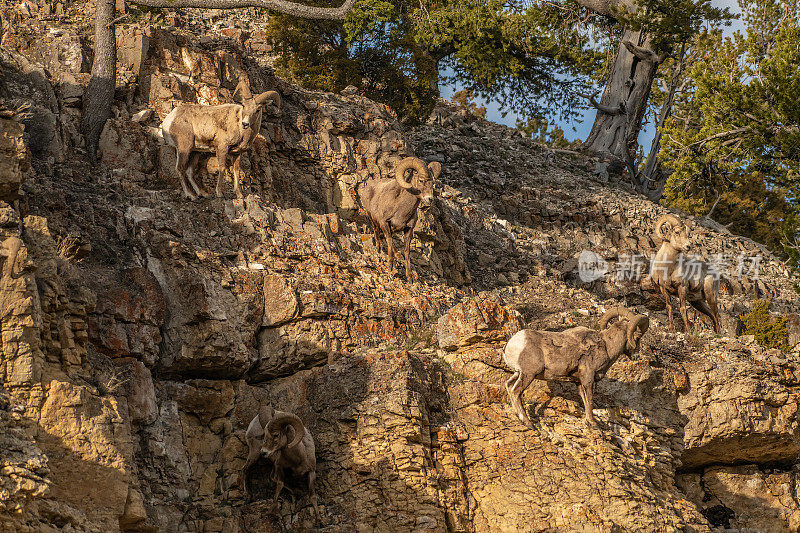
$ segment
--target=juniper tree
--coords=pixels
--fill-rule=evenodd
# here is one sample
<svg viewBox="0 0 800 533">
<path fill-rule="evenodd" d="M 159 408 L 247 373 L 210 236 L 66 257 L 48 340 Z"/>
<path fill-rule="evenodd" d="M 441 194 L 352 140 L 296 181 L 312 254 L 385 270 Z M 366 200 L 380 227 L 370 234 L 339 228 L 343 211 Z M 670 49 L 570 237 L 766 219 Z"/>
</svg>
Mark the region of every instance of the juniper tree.
<svg viewBox="0 0 800 533">
<path fill-rule="evenodd" d="M 686 45 L 706 21 L 716 23 L 730 18 L 729 10 L 713 8 L 708 0 L 525 0 L 485 5 L 484 12 L 493 5 L 501 14 L 491 19 L 486 16 L 473 20 L 463 13 L 480 12 L 471 0 L 467 0 L 438 10 L 430 10 L 422 24 L 428 29 L 422 37 L 440 46 L 452 42 L 454 51 L 450 59 L 460 81 L 483 96 L 498 98 L 502 104 L 540 123 L 542 106 L 547 110 L 562 107 L 562 118 L 575 114 L 587 103 L 596 109 L 595 121 L 582 147 L 615 160 L 627 167 L 634 185 L 643 193 L 652 195 L 648 180 L 654 173 L 656 158 L 651 158 L 644 177 L 640 175 L 634 158 L 653 83 L 662 64 L 675 54 L 685 50 Z M 586 90 L 587 74 L 605 88 L 600 99 Z M 662 120 L 669 115 L 670 98 L 665 98 L 660 114 Z M 679 61 L 673 70 L 672 81 L 676 82 L 682 70 Z"/>
<path fill-rule="evenodd" d="M 741 4 L 746 29 L 726 39 L 718 32 L 697 45 L 702 59 L 687 69 L 684 78 L 685 89 L 676 99 L 674 111 L 663 127 L 663 144 L 660 155 L 674 169 L 666 185 L 665 200 L 695 214 L 706 214 L 716 202 L 714 218 L 778 251 L 790 251 L 796 244 L 798 206 L 800 202 L 800 30 L 798 0 L 745 0 Z"/>
</svg>

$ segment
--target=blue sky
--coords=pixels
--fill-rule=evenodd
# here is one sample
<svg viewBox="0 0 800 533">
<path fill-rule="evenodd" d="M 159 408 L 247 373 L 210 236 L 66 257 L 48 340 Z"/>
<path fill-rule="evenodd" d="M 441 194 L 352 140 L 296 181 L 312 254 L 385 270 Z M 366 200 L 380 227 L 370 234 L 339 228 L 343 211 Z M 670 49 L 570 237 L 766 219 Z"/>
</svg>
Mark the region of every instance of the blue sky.
<svg viewBox="0 0 800 533">
<path fill-rule="evenodd" d="M 568 140 L 578 139 L 583 140 L 588 136 L 596 113 L 593 109 L 585 110 L 584 115 L 575 120 L 565 122 L 559 121 L 558 125 L 563 129 Z M 503 117 L 497 102 L 477 99 L 479 103 L 487 108 L 487 120 L 514 127 L 516 123 L 517 115 L 510 112 Z M 649 149 L 654 133 L 654 127 L 649 122 L 643 129 L 639 137 L 639 143 L 645 147 L 645 154 Z M 729 7 L 733 13 L 740 13 L 737 0 L 712 0 L 710 4 L 720 7 Z M 453 94 L 464 87 L 454 85 L 441 85 L 441 94 L 444 99 L 450 100 Z M 725 34 L 728 35 L 743 27 L 741 21 L 735 20 L 730 27 L 725 28 Z"/>
</svg>

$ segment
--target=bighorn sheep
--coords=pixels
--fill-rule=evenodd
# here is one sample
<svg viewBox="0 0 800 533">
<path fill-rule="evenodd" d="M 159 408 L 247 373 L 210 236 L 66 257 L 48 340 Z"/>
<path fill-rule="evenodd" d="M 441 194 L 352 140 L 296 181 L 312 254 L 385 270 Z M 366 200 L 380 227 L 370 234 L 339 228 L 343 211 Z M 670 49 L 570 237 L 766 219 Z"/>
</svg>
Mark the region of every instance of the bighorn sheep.
<svg viewBox="0 0 800 533">
<path fill-rule="evenodd" d="M 424 210 L 431 206 L 435 195 L 433 184 L 441 173 L 442 165 L 437 162 L 431 162 L 426 166 L 425 162 L 415 157 L 406 157 L 397 165 L 394 178 L 372 180 L 365 183 L 360 194 L 363 205 L 372 223 L 374 232 L 373 238 L 376 248 L 380 251 L 380 234 L 384 235 L 387 243 L 389 262 L 389 269 L 393 270 L 395 251 L 391 231 L 396 230 L 404 232 L 404 247 L 406 279 L 411 280 L 410 253 L 410 244 L 418 217 L 417 208 L 421 205 Z M 406 180 L 405 173 L 412 170 L 412 179 Z"/>
<path fill-rule="evenodd" d="M 679 297 L 679 307 L 686 332 L 690 330 L 691 325 L 688 319 L 686 303 L 687 301 L 697 310 L 711 319 L 715 332 L 720 333 L 720 321 L 717 303 L 720 281 L 720 276 L 711 274 L 711 264 L 693 259 L 689 262 L 687 257 L 681 255 L 689 250 L 691 244 L 687 229 L 680 219 L 670 213 L 661 217 L 655 222 L 654 231 L 664 240 L 654 258 L 651 273 L 652 282 L 659 290 L 665 300 L 669 330 L 674 331 L 671 298 L 672 294 Z"/>
<path fill-rule="evenodd" d="M 609 310 L 602 317 L 599 323 L 600 331 L 581 326 L 575 327 L 559 332 L 541 331 L 528 329 L 522 330 L 513 335 L 506 345 L 503 356 L 504 361 L 515 372 L 505 384 L 512 405 L 521 421 L 528 426 L 532 424 L 522 404 L 522 394 L 534 379 L 571 381 L 579 383 L 579 393 L 585 406 L 585 420 L 589 426 L 594 426 L 594 418 L 592 413 L 593 389 L 595 382 L 600 379 L 623 352 L 631 356 L 639 345 L 640 340 L 649 327 L 648 316 L 636 314 L 622 307 Z M 608 323 L 615 318 L 621 319 L 607 328 Z"/>
<path fill-rule="evenodd" d="M 217 197 L 223 197 L 223 181 L 228 171 L 227 157 L 233 155 L 234 190 L 239 199 L 243 196 L 240 187 L 240 158 L 243 152 L 249 149 L 259 132 L 261 123 L 263 107 L 269 100 L 280 109 L 281 103 L 280 95 L 274 91 L 268 91 L 253 97 L 248 84 L 243 77 L 234 91 L 242 97 L 241 104 L 227 104 L 211 106 L 187 103 L 180 104 L 167 115 L 155 133 L 176 149 L 176 169 L 180 179 L 184 194 L 191 199 L 196 199 L 200 195 L 205 196 L 194 180 L 201 154 L 205 152 L 215 153 L 219 168 L 216 190 Z"/>
<path fill-rule="evenodd" d="M 306 477 L 308 491 L 318 522 L 319 513 L 314 485 L 316 477 L 316 462 L 314 441 L 310 432 L 296 415 L 274 409 L 266 405 L 261 407 L 257 416 L 252 419 L 245 434 L 245 439 L 249 449 L 248 457 L 242 472 L 242 482 L 245 492 L 249 497 L 248 473 L 253 464 L 262 456 L 266 457 L 273 463 L 272 479 L 277 483 L 273 503 L 277 507 L 278 498 L 288 476 L 295 479 Z"/>
</svg>

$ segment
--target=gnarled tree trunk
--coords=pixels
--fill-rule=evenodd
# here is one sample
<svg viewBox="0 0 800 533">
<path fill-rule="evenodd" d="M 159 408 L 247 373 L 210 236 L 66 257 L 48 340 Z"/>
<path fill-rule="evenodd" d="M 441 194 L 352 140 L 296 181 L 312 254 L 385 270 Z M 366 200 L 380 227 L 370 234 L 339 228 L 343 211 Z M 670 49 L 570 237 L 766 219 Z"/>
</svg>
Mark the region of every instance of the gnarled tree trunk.
<svg viewBox="0 0 800 533">
<path fill-rule="evenodd" d="M 650 49 L 648 36 L 639 31 L 625 30 L 604 91 L 599 104 L 596 117 L 591 131 L 584 144 L 584 148 L 621 160 L 629 166 L 635 152 L 653 81 L 659 65 L 664 58 L 653 53 Z"/>
<path fill-rule="evenodd" d="M 115 0 L 97 0 L 95 6 L 95 32 L 94 55 L 91 74 L 91 78 L 83 98 L 82 118 L 81 127 L 85 140 L 87 152 L 92 163 L 96 161 L 99 139 L 106 121 L 111 117 L 116 79 L 116 44 L 114 24 L 115 6 Z"/>
</svg>

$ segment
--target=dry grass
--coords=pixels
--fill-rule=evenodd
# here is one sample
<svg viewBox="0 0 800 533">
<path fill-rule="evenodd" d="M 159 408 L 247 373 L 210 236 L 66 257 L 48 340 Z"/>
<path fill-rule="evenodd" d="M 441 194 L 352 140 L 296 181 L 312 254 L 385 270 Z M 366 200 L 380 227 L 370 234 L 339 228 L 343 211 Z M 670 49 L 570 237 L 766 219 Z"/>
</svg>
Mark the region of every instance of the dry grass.
<svg viewBox="0 0 800 533">
<path fill-rule="evenodd" d="M 80 246 L 80 239 L 72 235 L 68 235 L 64 237 L 58 237 L 56 241 L 57 247 L 57 256 L 68 261 L 75 260 L 77 256 Z"/>
</svg>

